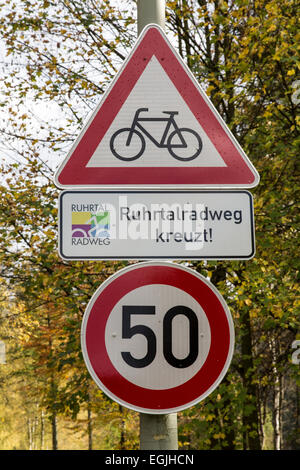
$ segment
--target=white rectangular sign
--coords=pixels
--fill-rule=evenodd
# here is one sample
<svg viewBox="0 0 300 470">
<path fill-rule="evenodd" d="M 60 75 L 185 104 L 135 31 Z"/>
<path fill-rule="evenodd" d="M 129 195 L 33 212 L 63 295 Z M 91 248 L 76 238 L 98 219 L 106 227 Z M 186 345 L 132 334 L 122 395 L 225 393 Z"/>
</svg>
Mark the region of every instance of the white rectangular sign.
<svg viewBox="0 0 300 470">
<path fill-rule="evenodd" d="M 65 260 L 128 259 L 251 259 L 255 252 L 254 225 L 252 195 L 247 191 L 155 191 L 147 190 L 141 191 L 93 191 L 67 190 L 61 193 L 59 200 L 59 254 Z"/>
</svg>

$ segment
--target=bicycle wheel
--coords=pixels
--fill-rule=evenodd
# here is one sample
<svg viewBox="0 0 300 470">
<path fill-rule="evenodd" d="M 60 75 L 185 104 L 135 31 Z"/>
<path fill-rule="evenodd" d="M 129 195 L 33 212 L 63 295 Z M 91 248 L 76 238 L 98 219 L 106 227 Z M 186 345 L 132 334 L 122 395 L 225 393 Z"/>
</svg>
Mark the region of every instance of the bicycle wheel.
<svg viewBox="0 0 300 470">
<path fill-rule="evenodd" d="M 117 158 L 123 161 L 132 161 L 138 159 L 143 153 L 145 149 L 146 144 L 143 135 L 139 132 L 130 128 L 122 128 L 115 132 L 112 136 L 110 140 L 110 148 L 113 155 Z M 130 142 L 128 145 L 129 133 L 131 133 Z"/>
<path fill-rule="evenodd" d="M 182 137 L 184 143 L 180 142 L 180 138 L 179 134 L 177 130 L 173 131 L 169 136 L 167 143 L 167 147 L 170 154 L 176 159 L 182 161 L 189 161 L 195 159 L 200 153 L 202 149 L 203 144 L 201 139 L 197 132 L 191 129 L 187 128 L 180 128 L 179 130 Z"/>
</svg>

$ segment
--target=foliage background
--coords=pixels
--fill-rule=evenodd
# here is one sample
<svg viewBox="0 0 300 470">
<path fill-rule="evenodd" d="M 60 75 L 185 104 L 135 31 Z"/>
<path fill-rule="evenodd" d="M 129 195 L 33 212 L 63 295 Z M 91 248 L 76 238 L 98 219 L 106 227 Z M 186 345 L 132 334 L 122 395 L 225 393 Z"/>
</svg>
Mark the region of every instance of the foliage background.
<svg viewBox="0 0 300 470">
<path fill-rule="evenodd" d="M 80 326 L 85 307 L 92 294 L 105 278 L 127 263 L 116 262 L 65 262 L 57 254 L 57 190 L 53 184 L 53 174 L 89 115 L 133 46 L 136 35 L 136 1 L 113 2 L 108 0 L 2 1 L 0 5 L 1 65 L 1 173 L 0 232 L 1 286 L 0 335 L 6 346 L 6 364 L 0 364 L 0 449 L 86 448 L 93 449 L 138 449 L 138 415 L 111 402 L 94 385 L 84 366 L 80 349 Z M 236 331 L 236 348 L 230 370 L 220 386 L 206 400 L 178 415 L 180 449 L 299 449 L 299 365 L 292 363 L 292 346 L 299 333 L 299 107 L 298 8 L 295 0 L 227 0 L 181 0 L 167 2 L 166 32 L 260 173 L 261 183 L 254 190 L 257 253 L 253 260 L 246 262 L 190 262 L 190 266 L 210 278 L 226 299 L 233 315 Z"/>
</svg>

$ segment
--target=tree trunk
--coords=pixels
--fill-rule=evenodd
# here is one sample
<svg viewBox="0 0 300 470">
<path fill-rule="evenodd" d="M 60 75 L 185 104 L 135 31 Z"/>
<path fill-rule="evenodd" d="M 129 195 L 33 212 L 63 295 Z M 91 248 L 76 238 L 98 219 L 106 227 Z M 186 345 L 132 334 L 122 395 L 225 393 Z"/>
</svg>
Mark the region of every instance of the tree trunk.
<svg viewBox="0 0 300 470">
<path fill-rule="evenodd" d="M 243 420 L 245 436 L 244 437 L 244 446 L 246 445 L 248 450 L 261 450 L 261 445 L 259 435 L 259 417 L 257 395 L 256 386 L 253 380 L 253 374 L 254 368 L 252 350 L 252 341 L 250 317 L 248 308 L 242 308 L 240 314 L 242 328 L 241 341 L 242 358 L 241 369 L 243 384 L 247 392 L 247 397 L 243 409 Z"/>
<path fill-rule="evenodd" d="M 58 449 L 57 442 L 57 428 L 56 415 L 54 412 L 51 417 L 51 421 L 52 437 L 52 450 L 56 450 Z"/>
<path fill-rule="evenodd" d="M 282 444 L 282 427 L 281 423 L 282 399 L 282 377 L 278 371 L 277 360 L 280 352 L 278 343 L 276 339 L 272 338 L 271 342 L 272 358 L 272 366 L 274 376 L 273 397 L 273 417 L 272 415 L 274 438 L 274 450 L 281 450 Z"/>
<path fill-rule="evenodd" d="M 233 421 L 234 417 L 230 414 L 227 415 L 226 426 L 222 416 L 220 410 L 217 410 L 218 420 L 219 425 L 222 429 L 222 433 L 225 434 L 225 438 L 221 440 L 219 439 L 215 440 L 211 437 L 212 447 L 217 444 L 224 450 L 234 450 L 234 441 L 235 437 Z M 226 268 L 219 264 L 212 273 L 211 281 L 218 289 L 218 283 L 226 281 Z M 226 413 L 229 408 L 230 410 L 230 402 L 229 398 L 223 400 L 223 409 Z M 227 376 L 226 375 L 222 382 L 229 385 Z"/>
<path fill-rule="evenodd" d="M 27 418 L 27 426 L 28 442 L 28 446 L 29 450 L 32 450 L 33 443 L 32 440 L 32 434 L 31 419 L 29 418 Z"/>
<path fill-rule="evenodd" d="M 120 450 L 125 450 L 125 421 L 123 417 L 123 408 L 120 404 L 119 406 L 119 410 L 121 415 L 121 423 L 120 430 L 121 428 L 120 439 Z"/>
<path fill-rule="evenodd" d="M 281 412 L 282 396 L 281 377 L 276 376 L 274 387 L 273 406 L 273 419 L 274 439 L 274 450 L 281 450 Z"/>
<path fill-rule="evenodd" d="M 93 449 L 93 443 L 92 426 L 92 421 L 91 410 L 90 397 L 88 397 L 88 406 L 87 410 L 88 416 L 88 449 L 91 450 Z"/>
<path fill-rule="evenodd" d="M 40 450 L 43 450 L 44 448 L 44 417 L 44 413 L 42 409 L 41 413 L 41 417 L 40 434 Z"/>
</svg>

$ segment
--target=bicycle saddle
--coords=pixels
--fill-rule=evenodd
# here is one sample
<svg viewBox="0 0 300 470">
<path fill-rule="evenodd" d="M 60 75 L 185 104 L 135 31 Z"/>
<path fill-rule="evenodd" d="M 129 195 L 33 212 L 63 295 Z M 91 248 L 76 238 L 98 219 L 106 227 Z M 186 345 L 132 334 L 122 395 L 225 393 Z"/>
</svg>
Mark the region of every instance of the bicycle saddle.
<svg viewBox="0 0 300 470">
<path fill-rule="evenodd" d="M 165 114 L 176 115 L 180 113 L 177 111 L 161 111 Z"/>
</svg>

